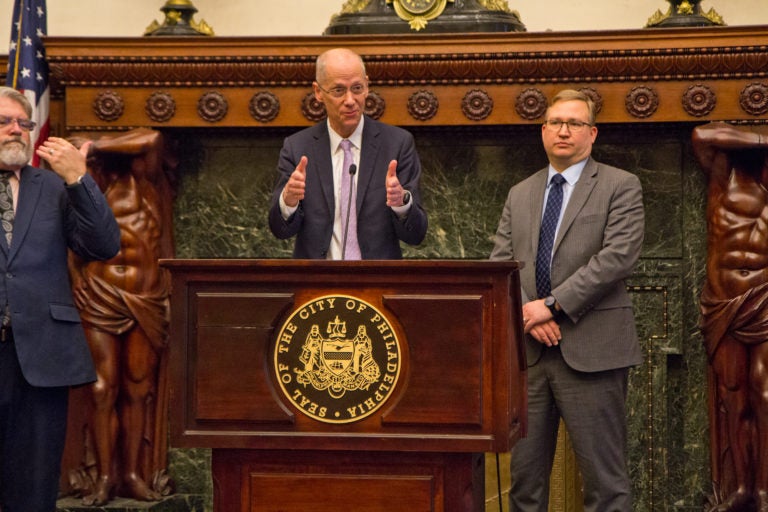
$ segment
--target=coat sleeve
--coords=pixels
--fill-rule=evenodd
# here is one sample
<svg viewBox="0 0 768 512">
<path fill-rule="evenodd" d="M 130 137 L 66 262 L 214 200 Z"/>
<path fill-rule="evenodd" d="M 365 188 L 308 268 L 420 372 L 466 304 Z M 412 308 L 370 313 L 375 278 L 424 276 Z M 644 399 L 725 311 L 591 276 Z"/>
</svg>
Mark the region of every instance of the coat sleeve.
<svg viewBox="0 0 768 512">
<path fill-rule="evenodd" d="M 70 208 L 68 213 L 66 230 L 69 248 L 84 260 L 106 260 L 115 256 L 120 251 L 120 230 L 113 213 L 104 196 L 91 176 L 86 174 L 79 184 L 66 187 L 69 199 Z"/>
</svg>

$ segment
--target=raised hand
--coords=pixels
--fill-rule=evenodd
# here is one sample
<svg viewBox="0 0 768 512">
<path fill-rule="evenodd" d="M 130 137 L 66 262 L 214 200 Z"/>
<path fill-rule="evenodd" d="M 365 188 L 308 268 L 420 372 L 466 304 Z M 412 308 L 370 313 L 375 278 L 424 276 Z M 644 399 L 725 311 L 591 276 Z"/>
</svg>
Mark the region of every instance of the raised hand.
<svg viewBox="0 0 768 512">
<path fill-rule="evenodd" d="M 401 185 L 396 173 L 397 165 L 397 160 L 392 160 L 389 164 L 386 178 L 387 206 L 393 207 L 398 207 L 403 205 L 404 195 L 405 191 Z"/>
<path fill-rule="evenodd" d="M 304 198 L 306 183 L 306 166 L 308 162 L 308 158 L 306 156 L 302 156 L 299 163 L 294 171 L 291 175 L 283 190 L 282 195 L 286 205 L 290 207 L 294 207 Z"/>
</svg>

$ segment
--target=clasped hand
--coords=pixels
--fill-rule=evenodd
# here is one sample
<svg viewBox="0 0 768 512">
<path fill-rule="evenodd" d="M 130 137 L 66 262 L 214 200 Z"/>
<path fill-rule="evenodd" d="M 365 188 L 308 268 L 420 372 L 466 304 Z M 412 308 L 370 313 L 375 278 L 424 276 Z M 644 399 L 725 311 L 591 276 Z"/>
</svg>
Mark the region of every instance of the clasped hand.
<svg viewBox="0 0 768 512">
<path fill-rule="evenodd" d="M 530 335 L 540 343 L 544 344 L 549 347 L 558 345 L 562 337 L 559 324 L 553 319 L 552 314 L 545 304 L 543 299 L 527 302 L 522 308 L 524 328 L 524 332 Z"/>
</svg>

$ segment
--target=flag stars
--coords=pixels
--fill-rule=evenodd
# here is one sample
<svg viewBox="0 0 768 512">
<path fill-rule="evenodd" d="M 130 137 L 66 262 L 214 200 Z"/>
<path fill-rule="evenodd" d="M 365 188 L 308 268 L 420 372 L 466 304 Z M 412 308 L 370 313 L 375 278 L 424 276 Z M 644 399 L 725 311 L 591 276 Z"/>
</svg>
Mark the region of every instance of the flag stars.
<svg viewBox="0 0 768 512">
<path fill-rule="evenodd" d="M 47 10 L 45 6 L 45 0 L 13 0 L 14 6 L 8 63 L 7 83 L 20 90 L 30 99 L 34 107 L 33 118 L 41 128 L 48 122 L 48 100 L 49 88 L 48 84 L 49 72 L 45 49 L 41 41 L 47 31 L 46 24 Z M 45 134 L 45 130 L 35 130 L 30 138 L 36 148 L 39 144 L 39 138 L 41 133 Z M 32 163 L 36 164 L 37 156 L 33 155 Z"/>
</svg>

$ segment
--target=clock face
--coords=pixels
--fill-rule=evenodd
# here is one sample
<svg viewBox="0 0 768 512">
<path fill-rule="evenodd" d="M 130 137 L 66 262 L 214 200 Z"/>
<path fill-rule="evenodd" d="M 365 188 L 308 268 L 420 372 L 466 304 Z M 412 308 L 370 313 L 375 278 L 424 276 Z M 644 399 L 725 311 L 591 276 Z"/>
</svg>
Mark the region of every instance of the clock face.
<svg viewBox="0 0 768 512">
<path fill-rule="evenodd" d="M 413 14 L 422 14 L 433 8 L 435 4 L 438 0 L 400 0 L 401 5 L 409 12 Z"/>
</svg>

